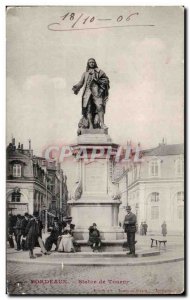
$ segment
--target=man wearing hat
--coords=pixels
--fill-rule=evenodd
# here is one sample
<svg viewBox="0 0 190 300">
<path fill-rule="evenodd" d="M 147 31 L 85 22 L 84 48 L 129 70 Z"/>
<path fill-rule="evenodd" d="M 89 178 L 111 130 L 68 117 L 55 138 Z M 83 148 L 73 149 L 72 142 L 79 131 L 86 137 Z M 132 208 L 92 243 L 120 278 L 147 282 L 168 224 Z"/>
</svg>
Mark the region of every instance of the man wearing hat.
<svg viewBox="0 0 190 300">
<path fill-rule="evenodd" d="M 27 250 L 26 243 L 26 236 L 25 232 L 27 225 L 29 221 L 29 214 L 27 213 L 24 214 L 24 219 L 22 221 L 22 240 L 21 247 L 23 251 Z"/>
<path fill-rule="evenodd" d="M 45 248 L 41 237 L 42 225 L 41 220 L 40 222 L 39 216 L 37 212 L 34 212 L 33 217 L 28 223 L 25 232 L 26 237 L 27 235 L 26 242 L 27 249 L 29 249 L 29 255 L 31 259 L 32 259 L 36 258 L 33 253 L 33 250 L 36 245 L 37 241 L 39 243 L 41 250 L 42 253 L 46 255 L 49 254 Z"/>
<path fill-rule="evenodd" d="M 127 241 L 130 251 L 127 255 L 128 256 L 132 257 L 136 257 L 135 250 L 135 241 L 136 223 L 136 215 L 131 212 L 131 207 L 129 206 L 126 207 L 127 215 L 125 216 L 124 223 L 124 229 L 127 234 Z"/>
<path fill-rule="evenodd" d="M 50 236 L 46 239 L 45 246 L 46 250 L 49 251 L 50 251 L 54 243 L 56 245 L 56 249 L 54 250 L 57 250 L 57 246 L 58 238 L 61 234 L 62 228 L 61 224 L 58 221 L 58 217 L 54 217 L 54 223 L 52 227 L 49 227 L 48 231 L 50 232 Z"/>
<path fill-rule="evenodd" d="M 15 250 L 20 251 L 21 249 L 21 244 L 22 228 L 22 217 L 19 213 L 17 216 L 16 226 L 15 227 L 16 239 L 17 249 Z"/>
<path fill-rule="evenodd" d="M 96 223 L 93 223 L 93 225 L 89 227 L 89 238 L 88 243 L 90 247 L 91 245 L 91 247 L 93 251 L 93 252 L 100 249 L 101 248 L 101 244 L 100 233 L 98 229 L 97 230 L 97 226 Z"/>
</svg>

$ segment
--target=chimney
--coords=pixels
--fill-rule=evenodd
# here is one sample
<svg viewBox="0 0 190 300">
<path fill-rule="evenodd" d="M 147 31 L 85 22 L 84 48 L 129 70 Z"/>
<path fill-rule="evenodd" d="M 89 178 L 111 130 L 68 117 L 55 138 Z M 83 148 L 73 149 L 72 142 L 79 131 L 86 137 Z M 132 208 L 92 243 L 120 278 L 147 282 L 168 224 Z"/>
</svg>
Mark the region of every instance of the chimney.
<svg viewBox="0 0 190 300">
<path fill-rule="evenodd" d="M 33 152 L 31 148 L 31 139 L 29 139 L 29 156 L 33 157 L 31 156 L 33 156 Z"/>
<path fill-rule="evenodd" d="M 15 138 L 12 138 L 12 145 L 15 146 Z"/>
<path fill-rule="evenodd" d="M 29 139 L 29 149 L 31 152 L 31 139 Z"/>
<path fill-rule="evenodd" d="M 19 141 L 18 148 L 19 149 L 21 149 L 21 146 Z"/>
</svg>

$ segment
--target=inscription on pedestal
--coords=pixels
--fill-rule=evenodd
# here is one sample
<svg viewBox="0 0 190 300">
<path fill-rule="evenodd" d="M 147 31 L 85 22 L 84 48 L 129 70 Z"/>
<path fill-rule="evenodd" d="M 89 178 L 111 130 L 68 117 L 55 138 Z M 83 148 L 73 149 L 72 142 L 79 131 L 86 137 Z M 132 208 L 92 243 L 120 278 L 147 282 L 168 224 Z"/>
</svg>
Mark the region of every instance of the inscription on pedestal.
<svg viewBox="0 0 190 300">
<path fill-rule="evenodd" d="M 98 162 L 96 161 L 85 165 L 84 168 L 84 182 L 85 192 L 88 193 L 96 195 L 97 194 L 105 194 L 107 190 L 107 181 L 106 164 L 103 162 Z"/>
</svg>

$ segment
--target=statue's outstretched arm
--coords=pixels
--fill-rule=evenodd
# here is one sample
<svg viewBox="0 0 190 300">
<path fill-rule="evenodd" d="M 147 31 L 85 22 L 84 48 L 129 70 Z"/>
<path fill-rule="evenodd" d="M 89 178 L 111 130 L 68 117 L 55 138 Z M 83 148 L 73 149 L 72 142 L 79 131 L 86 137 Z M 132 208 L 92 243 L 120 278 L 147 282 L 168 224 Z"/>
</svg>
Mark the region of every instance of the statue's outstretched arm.
<svg viewBox="0 0 190 300">
<path fill-rule="evenodd" d="M 81 79 L 78 84 L 74 85 L 72 89 L 74 92 L 74 94 L 78 94 L 78 93 L 83 85 L 84 85 L 85 78 L 85 74 L 84 72 L 81 78 Z"/>
</svg>

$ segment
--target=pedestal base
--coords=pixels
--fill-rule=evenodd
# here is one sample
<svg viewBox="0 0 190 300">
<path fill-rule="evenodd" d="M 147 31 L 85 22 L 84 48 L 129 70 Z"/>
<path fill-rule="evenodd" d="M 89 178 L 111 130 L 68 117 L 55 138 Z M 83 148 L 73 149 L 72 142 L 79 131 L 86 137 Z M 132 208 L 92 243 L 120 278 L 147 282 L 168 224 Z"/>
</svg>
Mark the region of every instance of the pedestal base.
<svg viewBox="0 0 190 300">
<path fill-rule="evenodd" d="M 104 199 L 98 200 L 93 198 L 89 201 L 85 199 L 81 199 L 77 201 L 70 201 L 67 203 L 71 205 L 71 214 L 73 219 L 73 223 L 76 225 L 76 229 L 74 232 L 74 238 L 81 240 L 88 240 L 89 234 L 88 228 L 94 223 L 96 223 L 101 235 L 101 239 L 106 240 L 114 240 L 123 239 L 124 235 L 124 232 L 122 228 L 118 226 L 118 215 L 120 200 L 112 200 Z"/>
</svg>

